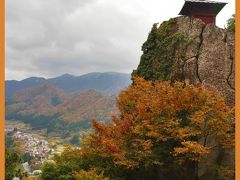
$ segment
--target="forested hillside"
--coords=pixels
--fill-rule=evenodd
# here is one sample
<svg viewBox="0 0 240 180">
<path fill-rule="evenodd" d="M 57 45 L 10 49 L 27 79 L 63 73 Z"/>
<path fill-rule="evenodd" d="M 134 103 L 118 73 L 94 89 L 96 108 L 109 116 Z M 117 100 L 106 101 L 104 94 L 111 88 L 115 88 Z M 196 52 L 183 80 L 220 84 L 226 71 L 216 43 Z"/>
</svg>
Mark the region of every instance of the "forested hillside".
<svg viewBox="0 0 240 180">
<path fill-rule="evenodd" d="M 23 89 L 19 91 L 13 96 L 6 101 L 6 120 L 19 120 L 28 123 L 32 125 L 33 129 L 47 129 L 50 133 L 51 131 L 60 132 L 63 130 L 74 130 L 87 129 L 91 127 L 91 121 L 96 118 L 105 122 L 109 122 L 111 115 L 118 112 L 116 106 L 116 96 L 109 96 L 97 91 L 93 90 L 89 90 L 71 95 L 66 93 L 62 90 L 54 85 L 48 84 L 43 84 L 38 86 L 29 88 Z"/>
</svg>

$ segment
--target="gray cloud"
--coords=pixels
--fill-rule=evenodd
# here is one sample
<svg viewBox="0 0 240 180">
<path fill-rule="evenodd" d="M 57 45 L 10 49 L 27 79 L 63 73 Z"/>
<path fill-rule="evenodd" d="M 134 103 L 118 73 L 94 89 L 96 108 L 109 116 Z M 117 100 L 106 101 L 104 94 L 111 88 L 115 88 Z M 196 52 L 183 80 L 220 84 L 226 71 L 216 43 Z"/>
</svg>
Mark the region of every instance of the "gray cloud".
<svg viewBox="0 0 240 180">
<path fill-rule="evenodd" d="M 170 9 L 168 1 L 164 2 L 157 0 L 150 0 L 146 1 L 142 0 L 119 0 L 117 1 L 109 0 L 22 0 L 6 0 L 6 79 L 21 79 L 32 76 L 38 76 L 51 77 L 66 73 L 78 75 L 95 71 L 103 72 L 110 71 L 126 72 L 130 73 L 138 65 L 141 53 L 141 45 L 146 39 L 148 33 L 153 23 L 162 21 L 170 18 L 176 16 L 183 3 L 178 0 L 172 0 L 173 4 Z M 228 14 L 228 18 L 233 12 L 234 4 L 231 3 L 224 15 Z M 218 24 L 224 24 L 226 18 Z"/>
</svg>

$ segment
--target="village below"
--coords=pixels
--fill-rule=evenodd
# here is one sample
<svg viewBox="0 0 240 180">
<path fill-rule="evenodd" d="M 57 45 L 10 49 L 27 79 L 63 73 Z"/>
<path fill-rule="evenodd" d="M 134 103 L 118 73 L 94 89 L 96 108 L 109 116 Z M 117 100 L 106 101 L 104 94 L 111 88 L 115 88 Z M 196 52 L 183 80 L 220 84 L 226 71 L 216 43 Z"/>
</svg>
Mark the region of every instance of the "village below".
<svg viewBox="0 0 240 180">
<path fill-rule="evenodd" d="M 5 120 L 5 141 L 7 147 L 12 147 L 23 155 L 21 162 L 18 166 L 18 171 L 22 173 L 26 176 L 33 177 L 31 178 L 38 177 L 41 173 L 40 168 L 44 161 L 51 160 L 56 155 L 60 155 L 64 150 L 64 142 L 58 137 L 47 137 L 44 132 L 44 130 L 37 131 L 32 129 L 30 125 L 22 122 L 16 121 L 9 121 Z"/>
</svg>

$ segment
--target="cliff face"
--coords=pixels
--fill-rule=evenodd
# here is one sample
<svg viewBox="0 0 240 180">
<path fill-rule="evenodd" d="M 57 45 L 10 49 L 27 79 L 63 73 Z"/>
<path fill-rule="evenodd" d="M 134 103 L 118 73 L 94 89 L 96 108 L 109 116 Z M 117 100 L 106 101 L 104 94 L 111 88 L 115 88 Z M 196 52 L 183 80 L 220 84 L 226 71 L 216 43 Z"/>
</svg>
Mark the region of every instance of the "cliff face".
<svg viewBox="0 0 240 180">
<path fill-rule="evenodd" d="M 209 88 L 218 90 L 220 94 L 225 97 L 229 105 L 234 106 L 234 95 L 235 91 L 234 86 L 234 76 L 235 72 L 234 67 L 235 67 L 234 56 L 235 47 L 234 43 L 235 37 L 233 32 L 226 32 L 226 30 L 219 28 L 212 24 L 205 25 L 200 19 L 191 19 L 185 16 L 181 16 L 162 23 L 159 28 L 155 29 L 153 28 L 149 35 L 148 39 L 143 46 L 143 54 L 138 68 L 134 70 L 133 75 L 137 75 L 145 77 L 146 79 L 157 80 L 178 80 L 185 81 L 192 84 L 202 83 Z"/>
<path fill-rule="evenodd" d="M 226 99 L 229 104 L 233 106 L 234 104 L 234 64 L 234 52 L 235 48 L 234 43 L 234 33 L 228 32 L 215 26 L 211 24 L 206 25 L 201 22 L 202 21 L 197 19 L 192 21 L 187 17 L 178 17 L 176 23 L 177 21 L 177 27 L 179 31 L 187 35 L 192 41 L 187 45 L 184 57 L 185 59 L 177 58 L 175 62 L 175 66 L 170 77 L 178 79 L 178 74 L 183 74 L 183 79 L 191 83 L 195 84 L 199 82 L 203 83 L 206 87 L 217 89 Z"/>
<path fill-rule="evenodd" d="M 141 76 L 148 80 L 160 80 L 185 81 L 186 83 L 195 84 L 201 83 L 208 88 L 216 90 L 224 97 L 230 106 L 234 106 L 235 88 L 234 90 L 235 59 L 234 55 L 235 49 L 235 37 L 233 32 L 227 32 L 226 30 L 219 28 L 212 24 L 205 25 L 200 19 L 191 19 L 185 16 L 181 16 L 162 23 L 159 27 L 155 24 L 149 34 L 148 39 L 143 45 L 142 48 L 143 54 L 139 65 L 137 69 L 133 71 L 132 76 Z M 199 167 L 198 174 L 200 179 L 208 180 L 213 179 L 219 179 L 217 171 L 218 167 L 227 167 L 230 169 L 234 169 L 234 154 L 233 150 L 224 150 L 215 148 L 214 152 L 205 157 L 209 164 L 204 161 L 199 163 Z M 229 176 L 225 179 L 232 179 L 234 178 Z M 215 142 L 207 142 L 211 144 Z"/>
</svg>

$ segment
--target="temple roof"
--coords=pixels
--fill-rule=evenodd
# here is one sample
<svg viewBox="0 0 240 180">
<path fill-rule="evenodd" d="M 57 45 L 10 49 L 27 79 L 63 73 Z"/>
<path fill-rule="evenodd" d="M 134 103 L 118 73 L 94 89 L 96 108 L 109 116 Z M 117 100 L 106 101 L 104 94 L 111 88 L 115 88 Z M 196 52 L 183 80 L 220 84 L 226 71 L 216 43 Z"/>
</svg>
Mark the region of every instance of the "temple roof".
<svg viewBox="0 0 240 180">
<path fill-rule="evenodd" d="M 213 15 L 217 15 L 227 3 L 225 2 L 221 2 L 205 0 L 185 0 L 185 2 L 179 14 L 180 15 L 191 15 L 193 13 L 203 13 L 203 14 L 207 12 L 212 14 Z"/>
</svg>

